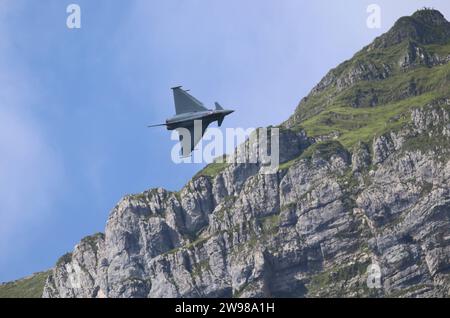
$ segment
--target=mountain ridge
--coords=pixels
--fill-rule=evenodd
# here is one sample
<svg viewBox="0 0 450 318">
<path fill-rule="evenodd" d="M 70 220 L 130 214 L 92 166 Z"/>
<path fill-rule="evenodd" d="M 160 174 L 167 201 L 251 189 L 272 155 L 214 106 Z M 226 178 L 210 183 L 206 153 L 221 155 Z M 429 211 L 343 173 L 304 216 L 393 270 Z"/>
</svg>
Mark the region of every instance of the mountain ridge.
<svg viewBox="0 0 450 318">
<path fill-rule="evenodd" d="M 388 32 L 377 38 L 375 40 L 367 49 L 384 48 L 398 44 L 406 40 L 412 40 L 424 45 L 429 44 L 446 44 L 450 39 L 450 24 L 439 11 L 432 9 L 423 9 L 415 12 L 413 15 L 400 18 Z"/>
<path fill-rule="evenodd" d="M 370 44 L 355 54 L 352 59 L 346 61 L 330 71 L 311 91 L 309 95 L 302 99 L 295 112 L 282 126 L 291 129 L 303 129 L 310 137 L 321 138 L 328 136 L 335 137 L 345 146 L 350 149 L 361 139 L 367 143 L 374 137 L 404 124 L 405 112 L 415 105 L 420 107 L 440 98 L 445 98 L 448 94 L 448 62 L 450 58 L 449 42 L 450 26 L 441 13 L 435 10 L 419 10 L 411 17 L 403 17 L 386 33 L 377 38 Z M 425 17 L 424 20 L 439 21 L 434 22 L 445 35 L 446 43 L 438 44 L 445 37 L 441 36 L 433 41 L 418 42 L 414 32 L 411 34 L 405 31 L 405 21 L 414 21 L 415 25 L 424 25 L 417 17 Z M 430 28 L 435 25 L 425 25 Z M 424 38 L 434 38 L 429 35 Z M 388 127 L 383 126 L 388 121 Z"/>
</svg>

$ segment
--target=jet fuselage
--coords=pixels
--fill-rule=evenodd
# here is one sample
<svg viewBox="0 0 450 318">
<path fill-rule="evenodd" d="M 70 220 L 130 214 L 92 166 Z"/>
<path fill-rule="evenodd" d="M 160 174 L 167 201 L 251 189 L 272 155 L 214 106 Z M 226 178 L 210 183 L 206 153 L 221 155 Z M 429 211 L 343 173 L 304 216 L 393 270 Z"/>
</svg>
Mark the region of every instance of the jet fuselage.
<svg viewBox="0 0 450 318">
<path fill-rule="evenodd" d="M 193 126 L 195 120 L 200 120 L 207 125 L 215 121 L 219 121 L 219 127 L 225 116 L 226 116 L 234 112 L 233 110 L 225 110 L 209 110 L 196 112 L 192 112 L 180 114 L 166 120 L 166 125 L 168 130 L 172 130 L 183 127 L 189 127 Z"/>
</svg>

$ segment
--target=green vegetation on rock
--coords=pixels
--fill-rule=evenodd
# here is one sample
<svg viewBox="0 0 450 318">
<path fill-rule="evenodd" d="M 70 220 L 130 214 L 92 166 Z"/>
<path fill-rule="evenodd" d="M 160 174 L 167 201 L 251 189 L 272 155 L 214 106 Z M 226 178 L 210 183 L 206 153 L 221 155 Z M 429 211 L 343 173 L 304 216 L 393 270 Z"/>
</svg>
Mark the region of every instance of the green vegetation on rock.
<svg viewBox="0 0 450 318">
<path fill-rule="evenodd" d="M 334 68 L 308 97 L 302 100 L 293 117 L 288 121 L 291 128 L 304 129 L 310 137 L 337 136 L 337 140 L 349 150 L 358 142 L 369 142 L 375 137 L 399 128 L 410 121 L 410 109 L 423 107 L 439 99 L 450 96 L 450 63 L 446 62 L 450 55 L 450 29 L 447 24 L 435 23 L 436 19 L 443 23 L 445 20 L 439 12 L 432 10 L 419 10 L 414 16 L 401 18 L 390 31 L 359 52 L 351 59 Z"/>
<path fill-rule="evenodd" d="M 65 254 L 59 258 L 56 264 L 57 268 L 59 266 L 62 266 L 66 264 L 71 262 L 72 260 L 72 253 L 67 253 Z"/>
<path fill-rule="evenodd" d="M 193 277 L 201 277 L 205 271 L 207 271 L 211 272 L 210 264 L 209 263 L 209 259 L 207 259 L 200 261 L 200 262 L 193 265 L 192 271 L 191 273 Z"/>
<path fill-rule="evenodd" d="M 48 271 L 34 274 L 29 277 L 0 285 L 0 298 L 41 298 L 46 280 L 51 272 Z"/>
<path fill-rule="evenodd" d="M 97 245 L 99 240 L 104 239 L 104 234 L 102 233 L 96 233 L 96 234 L 83 238 L 81 241 L 82 244 L 88 244 L 96 254 L 97 250 L 98 252 L 98 245 Z"/>
<path fill-rule="evenodd" d="M 337 293 L 333 297 L 341 297 L 349 294 L 348 288 L 353 290 L 357 296 L 370 296 L 370 292 L 366 285 L 366 275 L 367 269 L 370 264 L 369 260 L 364 262 L 358 262 L 341 266 L 337 266 L 326 271 L 320 273 L 312 277 L 307 287 L 308 289 L 308 295 L 311 297 L 319 297 L 322 293 L 327 294 L 331 291 L 335 291 Z M 349 285 L 351 279 L 356 281 Z"/>
<path fill-rule="evenodd" d="M 339 141 L 333 140 L 328 140 L 330 141 L 319 142 L 312 145 L 305 150 L 300 156 L 282 164 L 279 166 L 279 170 L 286 170 L 301 160 L 310 160 L 314 158 L 318 158 L 326 160 L 330 160 L 333 155 L 341 154 L 348 152 L 345 148 Z"/>
<path fill-rule="evenodd" d="M 194 179 L 203 176 L 213 178 L 225 170 L 229 165 L 228 163 L 224 162 L 222 163 L 212 163 L 208 165 L 194 176 Z"/>
</svg>

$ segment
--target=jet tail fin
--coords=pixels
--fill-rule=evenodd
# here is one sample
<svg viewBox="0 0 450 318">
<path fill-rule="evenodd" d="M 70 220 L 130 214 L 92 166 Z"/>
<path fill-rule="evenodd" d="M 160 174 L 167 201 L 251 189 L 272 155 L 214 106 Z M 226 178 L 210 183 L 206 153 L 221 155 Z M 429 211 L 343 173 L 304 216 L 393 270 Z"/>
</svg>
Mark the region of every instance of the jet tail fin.
<svg viewBox="0 0 450 318">
<path fill-rule="evenodd" d="M 216 111 L 217 110 L 223 110 L 223 107 L 217 102 L 215 102 Z"/>
</svg>

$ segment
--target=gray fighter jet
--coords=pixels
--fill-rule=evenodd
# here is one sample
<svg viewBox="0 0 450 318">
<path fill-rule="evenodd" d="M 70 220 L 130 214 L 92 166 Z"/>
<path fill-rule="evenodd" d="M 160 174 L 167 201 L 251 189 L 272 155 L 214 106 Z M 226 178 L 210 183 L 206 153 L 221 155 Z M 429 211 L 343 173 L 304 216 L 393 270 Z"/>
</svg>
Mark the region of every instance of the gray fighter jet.
<svg viewBox="0 0 450 318">
<path fill-rule="evenodd" d="M 183 157 L 189 156 L 203 136 L 206 130 L 211 123 L 217 121 L 219 127 L 221 126 L 225 117 L 226 116 L 234 112 L 234 110 L 225 110 L 216 101 L 215 106 L 215 110 L 206 109 L 203 104 L 194 97 L 188 93 L 188 90 L 184 90 L 180 86 L 172 88 L 173 92 L 176 112 L 175 116 L 166 120 L 165 124 L 149 126 L 147 127 L 166 126 L 168 130 L 177 130 L 179 133 L 181 145 L 181 153 Z M 190 139 L 184 138 L 186 130 L 189 131 Z"/>
</svg>

